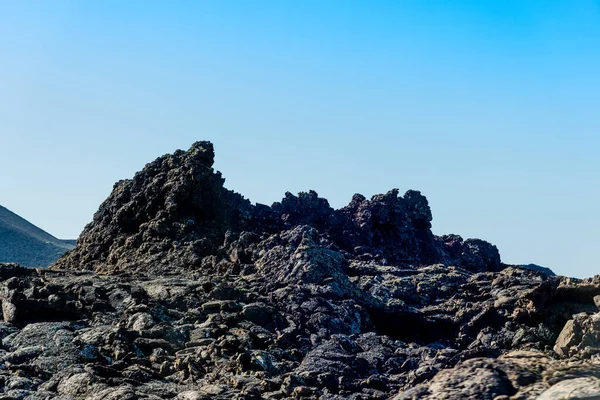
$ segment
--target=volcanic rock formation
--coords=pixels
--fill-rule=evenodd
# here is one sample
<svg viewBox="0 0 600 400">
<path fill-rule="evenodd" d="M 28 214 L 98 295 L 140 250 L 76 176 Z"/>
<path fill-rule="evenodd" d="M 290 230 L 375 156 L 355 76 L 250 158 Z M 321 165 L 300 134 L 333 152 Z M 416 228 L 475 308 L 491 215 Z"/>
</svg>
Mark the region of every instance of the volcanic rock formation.
<svg viewBox="0 0 600 400">
<path fill-rule="evenodd" d="M 223 187 L 223 177 L 212 169 L 214 154 L 212 144 L 200 141 L 187 150 L 164 156 L 149 164 L 131 180 L 118 182 L 72 250 L 48 270 L 32 270 L 12 264 L 0 265 L 0 291 L 4 321 L 0 326 L 0 380 L 4 385 L 0 399 L 181 399 L 480 399 L 553 399 L 600 395 L 600 368 L 594 363 L 600 351 L 600 278 L 579 281 L 501 263 L 497 248 L 484 241 L 451 235 L 436 237 L 430 232 L 432 215 L 425 197 L 413 190 L 399 197 L 397 189 L 368 199 L 356 194 L 349 205 L 336 211 L 314 192 L 291 194 L 271 206 L 253 204 Z"/>
<path fill-rule="evenodd" d="M 321 238 L 328 241 L 330 248 L 341 252 L 347 259 L 374 260 L 383 264 L 406 265 L 423 265 L 442 263 L 460 266 L 472 271 L 496 270 L 500 265 L 500 257 L 496 247 L 477 239 L 464 240 L 455 234 L 436 238 L 430 231 L 432 216 L 426 198 L 416 191 L 409 191 L 401 197 L 395 189 L 367 200 L 361 194 L 354 195 L 349 205 L 339 210 L 332 209 L 326 199 L 321 198 L 313 191 L 295 196 L 288 192 L 283 200 L 269 207 L 261 204 L 253 205 L 240 195 L 224 188 L 221 173 L 213 171 L 214 151 L 211 142 L 197 142 L 186 152 L 180 151 L 161 157 L 148 165 L 131 180 L 117 182 L 109 198 L 101 205 L 92 222 L 84 230 L 77 242 L 77 248 L 57 264 L 57 268 L 92 270 L 99 273 L 141 271 L 164 274 L 175 274 L 182 270 L 195 270 L 216 256 L 220 247 L 225 249 L 242 233 L 258 238 L 283 232 L 301 226 L 310 226 L 316 229 Z M 242 252 L 243 244 L 236 243 Z"/>
</svg>

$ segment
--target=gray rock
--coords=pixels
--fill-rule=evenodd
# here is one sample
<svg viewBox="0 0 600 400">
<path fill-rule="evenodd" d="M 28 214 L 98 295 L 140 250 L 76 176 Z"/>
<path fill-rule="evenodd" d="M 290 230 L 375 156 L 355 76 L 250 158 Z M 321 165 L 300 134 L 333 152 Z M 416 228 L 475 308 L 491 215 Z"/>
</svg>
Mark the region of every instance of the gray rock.
<svg viewBox="0 0 600 400">
<path fill-rule="evenodd" d="M 501 263 L 497 247 L 478 239 L 464 239 L 456 235 L 435 236 L 431 230 L 432 215 L 426 197 L 413 190 L 401 195 L 397 189 L 368 199 L 356 194 L 348 206 L 336 210 L 314 191 L 291 194 L 271 206 L 255 204 L 224 188 L 222 175 L 213 169 L 214 152 L 210 142 L 198 142 L 187 152 L 179 151 L 148 164 L 130 180 L 118 182 L 78 240 L 78 246 L 49 270 L 30 270 L 0 263 L 0 290 L 6 321 L 0 324 L 0 397 L 64 400 L 159 399 L 253 400 L 298 398 L 332 400 L 436 399 L 466 399 L 523 400 L 592 387 L 600 377 L 600 317 L 593 298 L 600 295 L 600 276 L 586 280 L 568 279 Z"/>
<path fill-rule="evenodd" d="M 571 348 L 575 345 L 581 341 L 582 335 L 581 328 L 578 323 L 575 322 L 575 320 L 569 320 L 565 325 L 557 339 L 554 347 L 554 351 L 561 356 L 568 356 Z"/>
<path fill-rule="evenodd" d="M 600 379 L 595 377 L 582 377 L 580 378 L 570 379 L 559 382 L 542 393 L 537 399 L 538 400 L 575 399 L 584 400 L 600 400 Z"/>
</svg>

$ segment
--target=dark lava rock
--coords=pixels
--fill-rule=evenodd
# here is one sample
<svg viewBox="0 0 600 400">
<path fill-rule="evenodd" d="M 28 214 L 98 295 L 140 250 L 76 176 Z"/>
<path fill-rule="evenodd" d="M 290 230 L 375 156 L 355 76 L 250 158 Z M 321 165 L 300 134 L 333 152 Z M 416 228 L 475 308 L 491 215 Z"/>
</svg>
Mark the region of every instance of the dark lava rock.
<svg viewBox="0 0 600 400">
<path fill-rule="evenodd" d="M 0 294 L 4 322 L 0 323 L 0 399 L 177 399 L 182 400 L 215 399 L 524 399 L 578 398 L 600 394 L 600 370 L 594 362 L 600 352 L 599 315 L 600 277 L 584 280 L 564 278 L 501 263 L 497 248 L 485 241 L 452 235 L 437 237 L 431 233 L 432 216 L 426 198 L 414 190 L 400 196 L 397 189 L 368 199 L 356 194 L 348 206 L 335 210 L 313 191 L 287 196 L 271 206 L 255 205 L 223 187 L 223 177 L 212 169 L 214 153 L 210 142 L 198 142 L 187 152 L 179 151 L 150 163 L 131 180 L 119 182 L 77 241 L 77 247 L 48 270 L 35 270 L 0 263 Z"/>
<path fill-rule="evenodd" d="M 213 145 L 208 142 L 197 142 L 186 152 L 180 151 L 161 157 L 148 165 L 132 179 L 117 182 L 109 198 L 101 205 L 92 222 L 84 230 L 77 242 L 77 247 L 59 262 L 57 266 L 68 266 L 72 269 L 93 270 L 101 272 L 130 272 L 134 270 L 151 268 L 153 272 L 163 272 L 180 267 L 191 268 L 199 266 L 202 257 L 215 252 L 228 229 L 239 227 L 249 211 L 250 203 L 242 197 L 223 188 L 224 180 L 219 172 L 214 172 L 212 168 L 214 157 Z"/>
<path fill-rule="evenodd" d="M 186 152 L 180 151 L 161 157 L 148 165 L 132 179 L 118 182 L 111 193 L 77 241 L 77 247 L 58 262 L 54 268 L 77 270 L 93 270 L 100 273 L 131 272 L 174 274 L 180 269 L 198 269 L 208 256 L 218 256 L 220 246 L 224 246 L 232 261 L 251 265 L 256 260 L 246 247 L 261 234 L 274 234 L 306 225 L 314 228 L 329 242 L 328 247 L 346 252 L 362 260 L 372 259 L 384 263 L 415 265 L 443 263 L 461 266 L 474 271 L 497 270 L 500 266 L 500 256 L 495 246 L 478 239 L 463 240 L 455 235 L 437 238 L 430 232 L 432 215 L 426 198 L 417 191 L 410 190 L 403 196 L 395 189 L 367 200 L 361 195 L 355 195 L 349 205 L 339 210 L 332 209 L 327 201 L 312 190 L 295 196 L 288 192 L 282 201 L 271 206 L 253 205 L 241 196 L 224 188 L 221 173 L 213 171 L 214 151 L 210 142 L 197 142 Z"/>
</svg>

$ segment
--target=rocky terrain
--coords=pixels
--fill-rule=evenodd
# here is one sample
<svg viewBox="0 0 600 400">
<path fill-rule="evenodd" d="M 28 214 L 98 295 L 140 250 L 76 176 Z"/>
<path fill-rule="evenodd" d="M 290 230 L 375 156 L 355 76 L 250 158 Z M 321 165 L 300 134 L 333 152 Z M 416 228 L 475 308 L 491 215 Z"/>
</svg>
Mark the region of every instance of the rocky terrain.
<svg viewBox="0 0 600 400">
<path fill-rule="evenodd" d="M 35 267 L 47 267 L 55 262 L 66 252 L 74 247 L 73 241 L 58 239 L 19 216 L 4 207 L 0 206 L 0 262 L 15 262 L 24 266 Z"/>
<path fill-rule="evenodd" d="M 543 271 L 502 264 L 497 248 L 486 241 L 451 235 L 438 237 L 431 233 L 432 216 L 426 198 L 414 190 L 401 195 L 395 190 L 368 199 L 356 194 L 346 207 L 336 210 L 314 192 L 287 195 L 272 206 L 254 204 L 224 187 L 224 178 L 212 169 L 214 154 L 212 144 L 198 141 L 190 149 L 158 158 L 129 180 L 119 181 L 77 241 L 77 246 L 49 269 L 28 269 L 15 264 L 0 264 L 0 293 L 4 322 L 0 323 L 0 399 L 116 400 L 151 399 L 329 399 L 600 399 L 600 277 L 584 280 L 553 276 Z"/>
</svg>

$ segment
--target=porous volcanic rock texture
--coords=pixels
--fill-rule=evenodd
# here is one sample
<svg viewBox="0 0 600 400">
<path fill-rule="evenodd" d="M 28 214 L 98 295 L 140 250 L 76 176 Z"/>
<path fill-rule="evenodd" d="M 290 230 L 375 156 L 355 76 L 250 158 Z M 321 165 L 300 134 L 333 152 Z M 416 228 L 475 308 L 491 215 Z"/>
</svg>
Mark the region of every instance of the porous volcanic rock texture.
<svg viewBox="0 0 600 400">
<path fill-rule="evenodd" d="M 197 142 L 186 152 L 180 151 L 161 157 L 147 165 L 130 180 L 124 180 L 116 183 L 111 194 L 101 206 L 77 241 L 77 247 L 57 263 L 55 268 L 75 270 L 91 270 L 102 273 L 143 271 L 148 273 L 175 274 L 182 270 L 198 269 L 212 257 L 234 245 L 242 252 L 250 243 L 234 242 L 233 237 L 242 236 L 255 241 L 266 236 L 285 232 L 301 226 L 312 226 L 332 250 L 340 252 L 347 259 L 371 260 L 384 264 L 415 266 L 442 263 L 460 266 L 473 271 L 496 270 L 500 265 L 500 256 L 495 246 L 478 239 L 464 240 L 455 234 L 436 238 L 431 231 L 432 215 L 426 198 L 417 191 L 410 190 L 401 197 L 397 189 L 368 199 L 356 193 L 347 207 L 335 210 L 313 190 L 295 196 L 288 192 L 282 200 L 272 205 L 252 205 L 240 195 L 224 188 L 221 173 L 213 171 L 214 151 L 211 142 Z"/>
<path fill-rule="evenodd" d="M 223 177 L 212 169 L 214 154 L 212 144 L 198 141 L 188 152 L 179 151 L 150 163 L 131 180 L 118 182 L 72 250 L 49 270 L 33 270 L 13 264 L 0 264 L 0 295 L 4 322 L 0 323 L 0 399 L 104 400 L 109 399 L 248 399 L 458 399 L 534 399 L 589 398 L 600 395 L 600 313 L 600 278 L 577 280 L 501 263 L 497 248 L 485 241 L 452 235 L 437 237 L 431 233 L 432 216 L 426 198 L 414 190 L 400 196 L 397 189 L 368 199 L 356 194 L 349 205 L 336 211 L 313 191 L 292 195 L 271 206 L 255 205 L 223 187 Z"/>
</svg>

